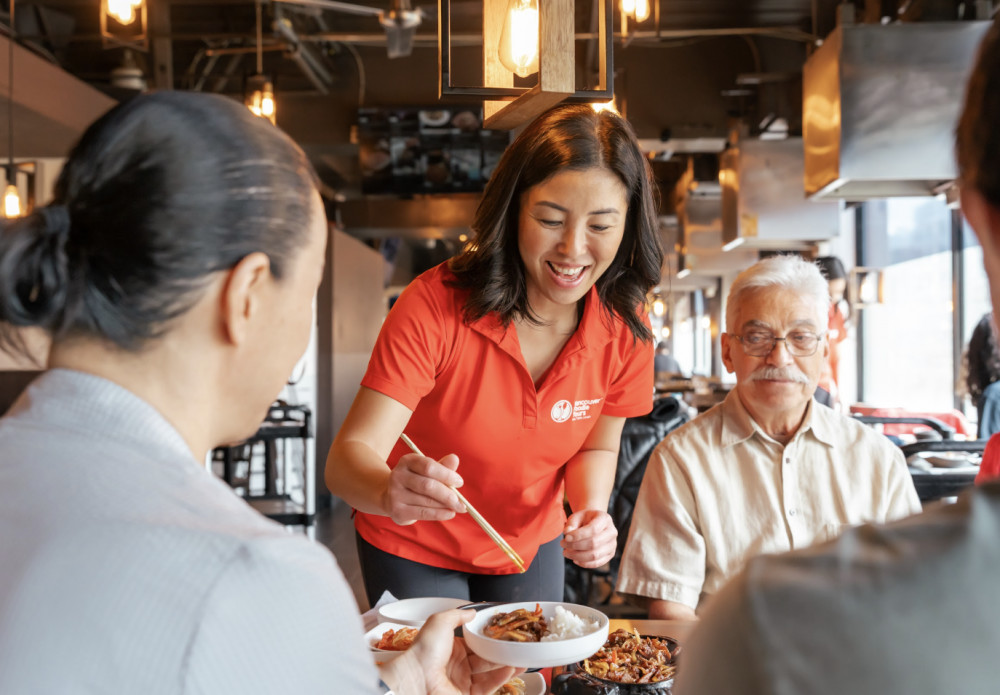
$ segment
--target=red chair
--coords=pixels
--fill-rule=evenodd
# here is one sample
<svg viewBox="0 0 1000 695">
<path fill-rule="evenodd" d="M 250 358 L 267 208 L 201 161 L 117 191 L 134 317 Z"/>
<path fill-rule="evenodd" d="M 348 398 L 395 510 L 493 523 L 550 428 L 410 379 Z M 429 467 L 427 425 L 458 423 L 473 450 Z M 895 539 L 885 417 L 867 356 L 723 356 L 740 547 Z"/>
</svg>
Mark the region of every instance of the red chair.
<svg viewBox="0 0 1000 695">
<path fill-rule="evenodd" d="M 855 415 L 894 419 L 912 419 L 927 418 L 939 421 L 952 428 L 956 433 L 964 435 L 969 438 L 975 438 L 976 433 L 974 428 L 962 412 L 956 409 L 936 412 L 914 411 L 892 407 L 878 407 L 855 404 L 850 407 L 851 414 Z M 887 435 L 913 434 L 913 432 L 935 428 L 919 422 L 891 422 L 883 423 L 883 432 Z"/>
</svg>

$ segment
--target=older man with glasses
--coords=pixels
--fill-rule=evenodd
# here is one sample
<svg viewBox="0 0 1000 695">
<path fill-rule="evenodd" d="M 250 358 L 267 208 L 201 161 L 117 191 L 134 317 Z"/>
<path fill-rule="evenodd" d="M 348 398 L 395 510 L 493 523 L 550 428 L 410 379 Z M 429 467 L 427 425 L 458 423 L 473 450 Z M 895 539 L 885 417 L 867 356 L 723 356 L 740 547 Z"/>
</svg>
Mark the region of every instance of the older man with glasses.
<svg viewBox="0 0 1000 695">
<path fill-rule="evenodd" d="M 804 547 L 836 536 L 847 527 L 870 521 L 887 521 L 920 511 L 920 504 L 900 450 L 884 436 L 812 400 L 829 348 L 826 334 L 829 300 L 827 284 L 816 266 L 796 256 L 776 256 L 761 261 L 737 276 L 728 294 L 726 318 L 728 332 L 722 335 L 722 358 L 728 371 L 736 374 L 737 385 L 723 402 L 666 437 L 652 454 L 638 498 L 620 572 L 618 591 L 645 600 L 651 618 L 694 619 L 698 607 L 753 556 Z"/>
</svg>

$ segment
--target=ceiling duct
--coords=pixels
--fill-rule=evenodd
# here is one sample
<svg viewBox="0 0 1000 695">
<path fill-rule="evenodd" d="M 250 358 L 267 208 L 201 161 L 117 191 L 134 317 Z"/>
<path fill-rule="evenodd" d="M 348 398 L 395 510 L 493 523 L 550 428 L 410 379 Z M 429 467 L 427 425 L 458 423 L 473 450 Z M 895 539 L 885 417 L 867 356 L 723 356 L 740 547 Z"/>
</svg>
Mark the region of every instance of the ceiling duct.
<svg viewBox="0 0 1000 695">
<path fill-rule="evenodd" d="M 722 188 L 717 174 L 713 180 L 698 179 L 692 162 L 676 186 L 678 224 L 680 228 L 681 246 L 678 261 L 679 277 L 687 282 L 697 282 L 706 278 L 733 274 L 751 265 L 756 259 L 756 251 L 750 248 L 727 251 L 723 251 L 723 221 Z"/>
<path fill-rule="evenodd" d="M 345 232 L 359 239 L 374 239 L 390 237 L 425 239 L 457 238 L 462 234 L 467 234 L 481 198 L 481 194 L 455 194 L 447 195 L 422 196 L 414 199 L 382 197 L 368 197 L 343 201 L 338 207 L 338 213 Z"/>
<path fill-rule="evenodd" d="M 721 210 L 721 244 L 725 251 L 741 245 L 759 249 L 800 250 L 808 248 L 818 241 L 828 240 L 839 235 L 840 206 L 837 201 L 809 201 L 803 192 L 804 159 L 802 138 L 791 137 L 781 140 L 746 139 L 722 153 L 720 158 Z"/>
<path fill-rule="evenodd" d="M 805 147 L 805 192 L 816 199 L 864 200 L 877 197 L 931 195 L 956 176 L 953 154 L 953 133 L 975 51 L 991 22 L 983 21 L 843 25 L 835 29 L 805 64 L 803 92 L 803 132 Z"/>
</svg>

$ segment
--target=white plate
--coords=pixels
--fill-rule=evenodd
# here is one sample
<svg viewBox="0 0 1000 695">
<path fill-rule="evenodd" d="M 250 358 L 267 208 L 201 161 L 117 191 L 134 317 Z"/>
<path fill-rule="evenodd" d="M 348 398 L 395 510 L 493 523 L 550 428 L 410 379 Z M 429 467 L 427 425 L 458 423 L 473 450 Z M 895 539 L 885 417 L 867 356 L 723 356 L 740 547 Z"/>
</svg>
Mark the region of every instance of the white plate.
<svg viewBox="0 0 1000 695">
<path fill-rule="evenodd" d="M 403 652 L 394 650 L 381 650 L 374 647 L 378 642 L 386 631 L 390 629 L 397 630 L 404 628 L 410 628 L 414 626 L 390 622 L 381 622 L 366 633 L 365 638 L 371 652 L 376 663 L 386 663 L 400 656 Z"/>
<path fill-rule="evenodd" d="M 433 614 L 463 605 L 467 605 L 469 601 L 455 598 L 435 597 L 425 597 L 421 598 L 405 599 L 385 604 L 378 608 L 378 616 L 380 621 L 397 623 L 405 625 L 419 627 Z"/>
<path fill-rule="evenodd" d="M 590 656 L 600 649 L 608 636 L 609 620 L 603 613 L 587 606 L 557 602 L 523 602 L 496 605 L 480 610 L 475 618 L 463 626 L 463 634 L 469 648 L 482 658 L 500 664 L 523 668 L 546 668 L 574 663 Z M 583 636 L 559 641 L 521 643 L 494 639 L 483 635 L 482 631 L 491 617 L 497 613 L 513 611 L 520 608 L 533 611 L 537 605 L 541 606 L 545 619 L 550 622 L 555 616 L 555 606 L 562 606 L 584 620 L 598 622 L 598 629 Z"/>
<path fill-rule="evenodd" d="M 927 454 L 925 459 L 936 467 L 949 468 L 953 468 L 966 467 L 974 464 L 975 458 L 969 454 L 964 452 L 937 452 L 939 453 Z"/>
</svg>

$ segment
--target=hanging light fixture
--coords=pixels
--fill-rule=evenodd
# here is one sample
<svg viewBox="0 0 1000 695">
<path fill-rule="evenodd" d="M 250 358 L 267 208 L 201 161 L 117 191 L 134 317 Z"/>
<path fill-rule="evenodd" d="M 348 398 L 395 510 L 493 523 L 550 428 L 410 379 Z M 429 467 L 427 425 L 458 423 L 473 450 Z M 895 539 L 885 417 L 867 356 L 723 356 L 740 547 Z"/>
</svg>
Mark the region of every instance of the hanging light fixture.
<svg viewBox="0 0 1000 695">
<path fill-rule="evenodd" d="M 575 31 L 575 0 L 483 0 L 482 63 L 482 82 L 460 85 L 453 82 L 452 17 L 452 0 L 439 0 L 439 96 L 484 99 L 484 126 L 488 129 L 513 129 L 529 121 L 560 101 L 585 102 L 607 101 L 613 97 L 613 0 L 596 0 L 598 24 L 596 37 L 590 36 L 597 49 L 597 73 L 590 87 L 578 89 L 575 67 L 577 35 Z M 534 84 L 514 84 L 518 77 L 522 79 L 537 73 Z"/>
<path fill-rule="evenodd" d="M 126 47 L 144 51 L 148 49 L 146 0 L 100 0 L 100 25 L 103 48 L 120 47 Z"/>
<path fill-rule="evenodd" d="M 6 174 L 7 184 L 4 195 L 3 203 L 4 217 L 9 218 L 22 216 L 19 193 L 16 185 L 17 177 L 17 168 L 14 161 L 14 139 L 13 116 L 14 109 L 13 94 L 13 83 L 14 72 L 13 68 L 15 35 L 14 20 L 14 0 L 10 0 L 10 28 L 8 40 L 9 47 L 8 62 L 8 80 L 9 84 L 8 103 L 8 128 L 9 132 L 8 151 L 8 164 Z"/>
<path fill-rule="evenodd" d="M 623 14 L 630 17 L 637 22 L 643 22 L 649 18 L 650 14 L 650 5 L 649 0 L 621 0 L 621 9 Z"/>
<path fill-rule="evenodd" d="M 245 89 L 245 104 L 254 115 L 269 120 L 272 124 L 276 124 L 276 107 L 272 82 L 263 72 L 262 45 L 262 7 L 261 0 L 256 0 L 256 27 L 257 31 L 256 44 L 256 73 L 247 79 Z"/>
<path fill-rule="evenodd" d="M 107 7 L 107 14 L 123 25 L 128 25 L 134 22 L 140 16 L 138 11 L 142 5 L 142 0 L 105 0 Z"/>
<path fill-rule="evenodd" d="M 508 70 L 523 78 L 538 72 L 538 57 L 539 23 L 538 0 L 510 0 L 505 16 L 498 49 L 498 54 L 501 62 Z"/>
</svg>

